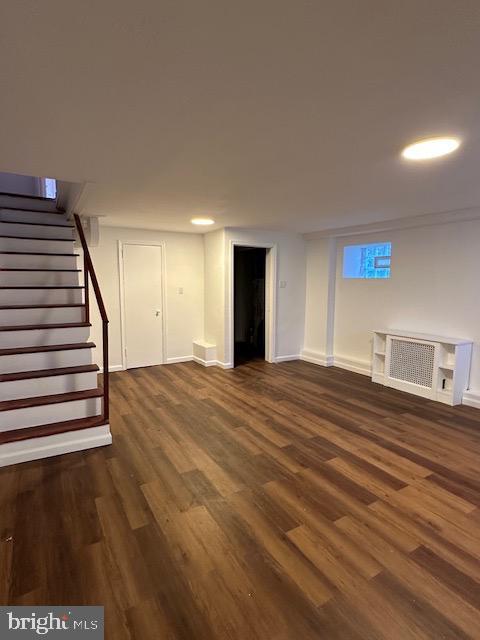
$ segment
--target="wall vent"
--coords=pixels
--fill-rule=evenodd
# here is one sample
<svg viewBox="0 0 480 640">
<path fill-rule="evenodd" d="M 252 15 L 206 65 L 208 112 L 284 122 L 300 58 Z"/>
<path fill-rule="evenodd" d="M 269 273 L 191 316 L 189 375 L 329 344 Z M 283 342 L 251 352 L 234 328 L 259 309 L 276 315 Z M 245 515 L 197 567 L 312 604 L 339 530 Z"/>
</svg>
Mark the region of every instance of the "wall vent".
<svg viewBox="0 0 480 640">
<path fill-rule="evenodd" d="M 389 377 L 398 380 L 417 385 L 430 389 L 433 387 L 435 356 L 435 345 L 431 343 L 414 342 L 410 340 L 396 338 L 392 338 L 390 348 Z"/>
</svg>

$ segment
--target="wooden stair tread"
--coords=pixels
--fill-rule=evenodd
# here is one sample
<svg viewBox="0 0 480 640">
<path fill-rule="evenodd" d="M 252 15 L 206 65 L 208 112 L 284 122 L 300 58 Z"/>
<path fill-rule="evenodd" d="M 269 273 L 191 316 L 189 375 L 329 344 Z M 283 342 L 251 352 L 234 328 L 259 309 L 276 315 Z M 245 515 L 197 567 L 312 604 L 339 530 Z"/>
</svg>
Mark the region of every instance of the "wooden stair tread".
<svg viewBox="0 0 480 640">
<path fill-rule="evenodd" d="M 89 364 L 91 365 L 86 365 L 67 367 L 63 367 L 48 369 L 19 372 L 6 374 L 0 374 L 0 382 L 8 382 L 40 378 L 82 373 L 99 372 L 99 367 L 95 364 Z"/>
<path fill-rule="evenodd" d="M 47 202 L 51 202 L 51 203 L 55 202 L 55 198 L 51 198 L 46 196 L 42 196 L 29 194 L 16 193 L 8 192 L 0 192 L 0 196 L 3 197 L 22 198 L 28 200 L 40 201 Z"/>
<path fill-rule="evenodd" d="M 8 220 L 0 220 L 0 224 L 15 224 L 19 225 L 42 226 L 48 227 L 65 228 L 69 228 L 73 230 L 74 226 L 70 224 L 57 224 L 53 223 L 33 222 L 18 221 Z M 49 213 L 48 211 L 44 213 Z"/>
<path fill-rule="evenodd" d="M 46 324 L 20 325 L 16 325 L 0 326 L 0 332 L 5 331 L 17 331 L 36 330 L 55 329 L 70 328 L 91 327 L 91 322 L 81 322 L 59 323 L 50 324 Z"/>
<path fill-rule="evenodd" d="M 19 300 L 22 304 L 0 304 L 0 310 L 59 309 L 76 308 L 85 309 L 85 301 L 67 303 L 49 302 L 47 295 L 46 305 L 33 302 L 39 291 L 82 291 L 85 287 L 85 283 L 79 284 L 77 278 L 48 276 L 42 278 L 41 273 L 79 273 L 76 262 L 79 254 L 74 252 L 75 237 L 58 237 L 55 228 L 63 236 L 73 236 L 70 230 L 66 235 L 61 229 L 74 229 L 75 225 L 64 217 L 64 212 L 41 210 L 36 207 L 29 208 L 29 197 L 24 199 L 9 202 L 14 206 L 0 206 L 0 211 L 5 211 L 0 220 L 0 238 L 25 241 L 12 247 L 12 243 L 4 242 L 4 250 L 0 250 L 0 256 L 20 256 L 20 258 L 10 260 L 5 257 L 0 268 L 0 273 L 26 273 L 26 277 L 19 278 L 4 276 L 4 282 L 0 284 L 0 293 L 5 292 L 4 297 L 9 296 L 8 292 L 22 291 L 31 292 L 33 304 L 24 304 L 27 300 Z M 31 395 L 31 393 L 43 393 L 48 395 L 26 397 L 0 401 L 0 412 L 6 422 L 9 415 L 16 415 L 14 429 L 0 433 L 0 445 L 58 434 L 97 427 L 108 424 L 104 416 L 108 414 L 108 403 L 103 414 L 72 420 L 65 420 L 72 412 L 77 404 L 94 410 L 100 412 L 100 401 L 106 392 L 97 382 L 98 365 L 94 364 L 55 367 L 31 370 L 34 365 L 27 357 L 25 366 L 10 367 L 4 366 L 5 370 L 19 368 L 28 370 L 0 374 L 0 383 L 5 382 L 19 389 L 22 380 L 34 386 L 35 391 L 8 395 Z M 12 320 L 8 320 L 9 324 L 0 325 L 0 333 L 7 337 L 6 332 L 15 332 L 19 336 L 21 331 L 44 331 L 82 328 L 85 333 L 91 325 L 82 315 L 80 321 L 60 322 L 55 318 L 45 318 L 46 322 L 40 322 L 46 314 L 37 311 L 33 322 L 28 317 L 23 320 L 24 324 L 11 324 Z M 83 342 L 0 348 L 0 356 L 14 356 L 17 362 L 23 355 L 47 353 L 53 353 L 49 358 L 45 356 L 43 366 L 48 366 L 50 358 L 54 361 L 65 351 L 96 348 L 94 342 Z M 63 389 L 56 382 L 54 386 L 49 383 L 43 387 L 50 377 L 59 376 L 71 376 L 83 374 L 92 376 L 91 384 L 81 385 L 93 387 L 80 391 L 57 392 Z M 23 413 L 26 409 L 25 416 L 38 415 L 45 424 L 29 427 L 21 428 Z M 42 231 L 39 227 L 52 228 L 52 237 L 37 237 L 37 231 Z M 78 359 L 90 361 L 89 352 L 79 352 Z M 33 284 L 29 284 L 29 273 L 39 272 Z M 73 261 L 54 261 L 56 257 L 73 258 Z M 29 215 L 13 215 L 14 211 L 29 212 Z M 22 322 L 22 316 L 28 314 L 20 314 L 12 321 Z M 38 259 L 28 258 L 22 259 L 21 256 L 40 256 Z M 80 229 L 83 246 L 88 255 L 83 235 Z M 8 194 L 13 198 L 22 197 L 21 194 Z M 28 339 L 22 343 L 45 341 Z M 72 243 L 64 245 L 48 244 L 57 242 Z M 54 282 L 59 279 L 68 281 L 64 284 Z M 28 245 L 29 241 L 39 242 L 38 245 Z M 63 359 L 72 360 L 74 356 L 63 356 Z M 60 218 L 50 217 L 52 213 L 59 214 Z M 34 264 L 42 264 L 43 268 L 35 268 Z M 19 230 L 14 226 L 5 225 L 22 225 Z M 35 419 L 23 424 L 35 423 Z M 60 422 L 50 422 L 55 419 L 64 421 Z M 51 256 L 53 265 L 47 261 Z M 9 282 L 14 279 L 21 282 Z M 53 247 L 58 250 L 49 251 Z M 16 216 L 22 220 L 15 220 Z M 68 268 L 54 268 L 64 266 Z"/>
<path fill-rule="evenodd" d="M 48 290 L 53 289 L 84 289 L 84 285 L 20 285 L 4 286 L 0 286 L 0 290 L 15 289 L 15 290 L 20 289 L 20 290 L 27 289 L 44 289 Z"/>
<path fill-rule="evenodd" d="M 0 251 L 0 255 L 23 255 L 46 256 L 50 256 L 73 257 L 77 257 L 80 255 L 77 253 L 68 253 L 46 252 L 41 252 L 19 251 Z"/>
<path fill-rule="evenodd" d="M 15 207 L 4 205 L 0 205 L 0 210 L 25 212 L 39 214 L 47 214 L 64 215 L 66 211 L 52 210 L 42 210 L 23 207 Z M 1 193 L 0 196 L 1 198 Z"/>
<path fill-rule="evenodd" d="M 103 396 L 103 388 L 96 388 L 87 390 L 50 395 L 10 400 L 0 401 L 0 412 L 28 408 L 47 405 L 101 397 Z"/>
<path fill-rule="evenodd" d="M 20 347 L 16 348 L 0 349 L 0 356 L 15 355 L 22 354 L 47 352 L 56 351 L 73 350 L 87 348 L 94 348 L 95 344 L 92 342 L 80 342 L 82 343 L 77 343 L 53 345 L 46 345 L 30 347 Z"/>
<path fill-rule="evenodd" d="M 15 239 L 25 240 L 48 241 L 72 242 L 76 241 L 72 238 L 52 238 L 38 237 L 22 236 L 8 235 L 0 234 L 0 238 Z"/>
<path fill-rule="evenodd" d="M 77 273 L 81 271 L 80 269 L 70 269 L 48 268 L 18 268 L 4 267 L 0 267 L 0 272 L 73 272 Z"/>
<path fill-rule="evenodd" d="M 54 308 L 77 307 L 83 307 L 85 303 L 66 303 L 62 304 L 56 303 L 58 304 L 44 304 L 22 305 L 1 305 L 0 310 L 24 309 L 49 308 Z"/>
<path fill-rule="evenodd" d="M 94 416 L 92 417 L 84 418 L 62 422 L 42 425 L 27 428 L 8 431 L 0 433 L 0 445 L 12 442 L 16 442 L 32 438 L 48 436 L 105 425 L 106 423 L 101 416 Z"/>
</svg>

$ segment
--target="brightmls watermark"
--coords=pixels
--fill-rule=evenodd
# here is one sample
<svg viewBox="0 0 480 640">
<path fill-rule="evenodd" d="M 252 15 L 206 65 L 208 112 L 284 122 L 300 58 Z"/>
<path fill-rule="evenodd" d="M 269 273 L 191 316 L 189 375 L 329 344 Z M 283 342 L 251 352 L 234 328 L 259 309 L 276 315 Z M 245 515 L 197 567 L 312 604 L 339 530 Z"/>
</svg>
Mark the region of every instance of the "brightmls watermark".
<svg viewBox="0 0 480 640">
<path fill-rule="evenodd" d="M 51 607 L 45 606 L 35 607 L 16 606 L 12 607 L 0 607 L 0 640 L 30 640 L 45 637 L 55 640 L 78 638 L 78 640 L 104 640 L 104 607 L 99 606 Z"/>
</svg>

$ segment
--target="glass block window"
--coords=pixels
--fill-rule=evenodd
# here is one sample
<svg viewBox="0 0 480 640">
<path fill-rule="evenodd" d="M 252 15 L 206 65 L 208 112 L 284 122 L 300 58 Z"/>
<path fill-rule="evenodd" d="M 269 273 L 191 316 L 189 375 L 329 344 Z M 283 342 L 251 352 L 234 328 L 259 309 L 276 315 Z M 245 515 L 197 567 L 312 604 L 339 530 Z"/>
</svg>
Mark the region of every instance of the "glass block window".
<svg viewBox="0 0 480 640">
<path fill-rule="evenodd" d="M 44 183 L 44 197 L 52 199 L 56 198 L 57 191 L 56 180 L 51 178 L 45 178 L 43 179 Z"/>
<path fill-rule="evenodd" d="M 379 243 L 360 245 L 350 245 L 344 247 L 343 264 L 343 278 L 369 279 L 383 279 L 390 278 L 391 264 L 391 242 Z"/>
</svg>

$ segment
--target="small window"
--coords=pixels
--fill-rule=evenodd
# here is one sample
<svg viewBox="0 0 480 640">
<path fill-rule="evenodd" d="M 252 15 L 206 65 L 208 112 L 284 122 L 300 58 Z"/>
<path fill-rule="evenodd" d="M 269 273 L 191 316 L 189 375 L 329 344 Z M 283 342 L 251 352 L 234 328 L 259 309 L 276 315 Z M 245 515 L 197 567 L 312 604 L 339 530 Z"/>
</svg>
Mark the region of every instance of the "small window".
<svg viewBox="0 0 480 640">
<path fill-rule="evenodd" d="M 43 196 L 50 199 L 55 199 L 57 192 L 56 180 L 51 178 L 43 178 Z"/>
<path fill-rule="evenodd" d="M 390 278 L 391 258 L 391 241 L 384 243 L 380 243 L 361 245 L 352 245 L 344 247 L 343 265 L 343 278 L 370 279 L 383 279 Z"/>
</svg>

